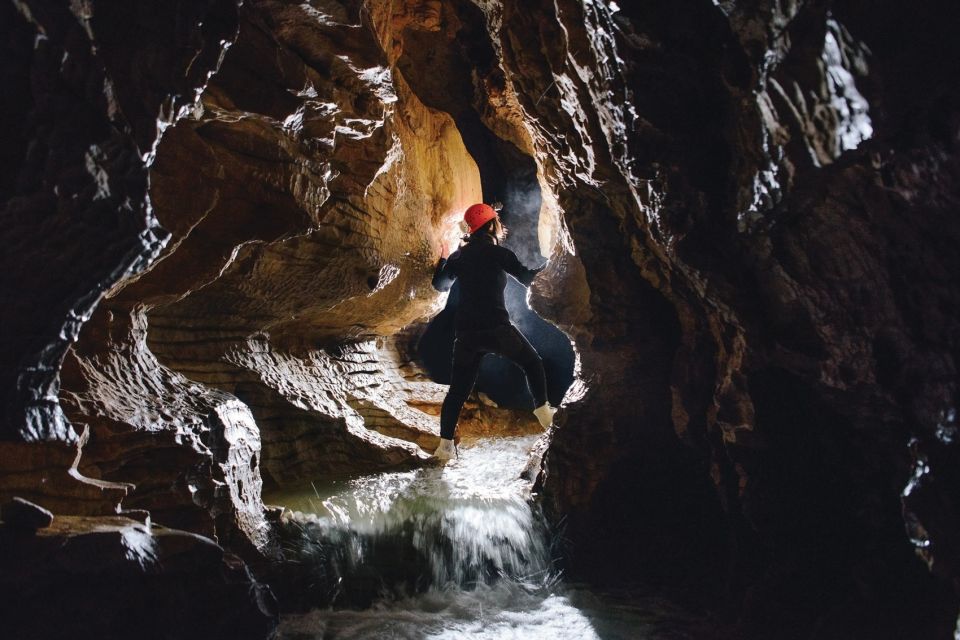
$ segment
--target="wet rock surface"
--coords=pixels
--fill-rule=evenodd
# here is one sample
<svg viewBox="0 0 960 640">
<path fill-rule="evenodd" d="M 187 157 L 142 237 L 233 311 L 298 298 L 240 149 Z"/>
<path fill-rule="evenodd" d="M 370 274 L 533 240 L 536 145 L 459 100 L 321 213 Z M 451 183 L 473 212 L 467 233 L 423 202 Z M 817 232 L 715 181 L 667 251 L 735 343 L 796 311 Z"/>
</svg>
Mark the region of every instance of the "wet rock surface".
<svg viewBox="0 0 960 640">
<path fill-rule="evenodd" d="M 577 375 L 550 435 L 536 485 L 555 521 L 564 521 L 570 574 L 608 583 L 634 578 L 698 592 L 738 634 L 750 637 L 949 637 L 956 620 L 958 577 L 957 386 L 960 96 L 954 81 L 960 59 L 947 0 L 912 3 L 727 1 L 694 3 L 465 0 L 386 2 L 52 2 L 25 0 L 0 5 L 0 32 L 5 46 L 2 169 L 0 503 L 21 497 L 53 512 L 53 521 L 144 508 L 155 522 L 210 536 L 259 567 L 275 551 L 260 489 L 294 486 L 305 478 L 418 466 L 431 446 L 442 392 L 416 363 L 416 334 L 444 303 L 428 285 L 440 241 L 456 239 L 455 220 L 465 204 L 500 196 L 519 212 L 521 184 L 536 190 L 540 216 L 516 219 L 516 237 L 552 262 L 531 293 L 532 307 L 572 338 Z M 527 432 L 516 417 L 488 410 L 470 405 L 474 432 Z M 157 597 L 177 597 L 171 582 L 158 581 Z M 131 590 L 153 588 L 140 573 Z M 231 590 L 213 580 L 210 597 Z"/>
</svg>

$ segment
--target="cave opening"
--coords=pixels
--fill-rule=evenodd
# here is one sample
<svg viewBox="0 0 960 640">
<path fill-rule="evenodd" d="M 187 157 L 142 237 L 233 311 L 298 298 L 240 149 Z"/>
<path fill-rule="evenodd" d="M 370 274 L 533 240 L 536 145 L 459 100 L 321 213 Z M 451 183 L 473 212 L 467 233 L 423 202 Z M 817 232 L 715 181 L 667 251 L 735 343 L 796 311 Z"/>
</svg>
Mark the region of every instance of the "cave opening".
<svg viewBox="0 0 960 640">
<path fill-rule="evenodd" d="M 542 198 L 535 160 L 511 142 L 498 137 L 484 122 L 474 106 L 477 102 L 473 73 L 488 74 L 494 65 L 494 53 L 486 30 L 476 26 L 485 24 L 481 10 L 469 2 L 455 2 L 445 8 L 444 18 L 458 26 L 453 38 L 447 38 L 439 31 L 408 29 L 404 32 L 405 48 L 397 66 L 420 99 L 429 106 L 449 113 L 453 118 L 467 151 L 478 165 L 483 202 L 503 204 L 500 216 L 509 233 L 503 243 L 528 267 L 538 267 L 548 259 L 542 254 L 538 233 L 542 203 Z M 526 288 L 509 277 L 504 297 L 512 320 L 541 356 L 546 374 L 548 401 L 558 407 L 575 378 L 575 352 L 569 337 L 530 308 Z M 459 286 L 455 284 L 442 311 L 428 323 L 417 344 L 417 358 L 435 382 L 450 384 L 455 317 L 459 299 Z M 475 389 L 501 407 L 516 409 L 533 409 L 534 401 L 520 367 L 496 354 L 483 359 Z M 434 69 L 435 73 L 422 73 L 425 68 Z"/>
<path fill-rule="evenodd" d="M 456 122 L 468 150 L 476 161 L 480 170 L 484 202 L 502 202 L 501 218 L 509 231 L 504 243 L 528 267 L 538 267 L 547 259 L 540 253 L 537 231 L 541 205 L 541 195 L 534 161 L 510 143 L 497 138 L 481 121 L 475 111 L 469 110 L 457 118 Z M 548 400 L 554 406 L 559 406 L 567 390 L 574 381 L 575 354 L 570 340 L 562 331 L 539 316 L 528 304 L 526 288 L 510 277 L 505 293 L 506 304 L 512 320 L 541 356 L 546 374 Z M 433 381 L 449 385 L 452 367 L 451 356 L 454 338 L 454 322 L 459 300 L 459 286 L 455 283 L 443 310 L 427 325 L 417 345 L 417 355 Z M 483 393 L 501 407 L 532 410 L 534 402 L 520 367 L 496 354 L 483 359 L 476 387 L 477 393 Z"/>
</svg>

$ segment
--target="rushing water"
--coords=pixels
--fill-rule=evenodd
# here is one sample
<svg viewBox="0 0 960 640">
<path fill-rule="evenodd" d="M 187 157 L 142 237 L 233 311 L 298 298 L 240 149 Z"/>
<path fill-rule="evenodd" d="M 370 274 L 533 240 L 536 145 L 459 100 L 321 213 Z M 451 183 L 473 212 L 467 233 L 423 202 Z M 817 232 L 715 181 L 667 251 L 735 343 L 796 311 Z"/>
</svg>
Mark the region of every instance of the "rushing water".
<svg viewBox="0 0 960 640">
<path fill-rule="evenodd" d="M 563 587 L 552 560 L 549 530 L 529 497 L 530 484 L 519 478 L 535 436 L 483 440 L 460 448 L 460 458 L 446 464 L 407 472 L 387 473 L 310 486 L 308 491 L 271 497 L 293 511 L 291 519 L 302 532 L 298 563 L 317 578 L 307 581 L 312 589 L 320 585 L 322 606 L 309 613 L 283 616 L 278 636 L 280 640 L 331 640 L 369 638 L 424 639 L 430 638 L 541 639 L 689 638 L 671 605 L 656 598 L 600 596 L 590 590 Z"/>
</svg>

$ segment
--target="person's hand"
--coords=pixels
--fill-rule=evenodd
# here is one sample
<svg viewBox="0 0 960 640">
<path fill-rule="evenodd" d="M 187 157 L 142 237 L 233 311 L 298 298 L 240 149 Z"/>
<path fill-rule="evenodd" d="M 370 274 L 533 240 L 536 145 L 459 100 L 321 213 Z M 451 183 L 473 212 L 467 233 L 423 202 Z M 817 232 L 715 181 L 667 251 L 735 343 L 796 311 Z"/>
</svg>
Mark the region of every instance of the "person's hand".
<svg viewBox="0 0 960 640">
<path fill-rule="evenodd" d="M 440 255 L 441 259 L 446 259 L 450 256 L 450 252 L 449 245 L 445 239 L 441 240 Z"/>
</svg>

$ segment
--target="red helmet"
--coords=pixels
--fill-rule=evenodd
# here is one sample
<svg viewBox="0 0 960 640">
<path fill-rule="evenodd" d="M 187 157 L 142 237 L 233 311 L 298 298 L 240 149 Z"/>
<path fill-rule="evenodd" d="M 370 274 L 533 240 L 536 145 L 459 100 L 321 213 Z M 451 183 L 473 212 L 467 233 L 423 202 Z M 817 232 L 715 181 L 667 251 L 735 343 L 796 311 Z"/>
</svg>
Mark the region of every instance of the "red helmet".
<svg viewBox="0 0 960 640">
<path fill-rule="evenodd" d="M 468 226 L 471 234 L 475 232 L 486 223 L 497 217 L 496 211 L 490 206 L 486 204 L 475 204 L 466 209 L 464 216 L 464 220 Z"/>
</svg>

